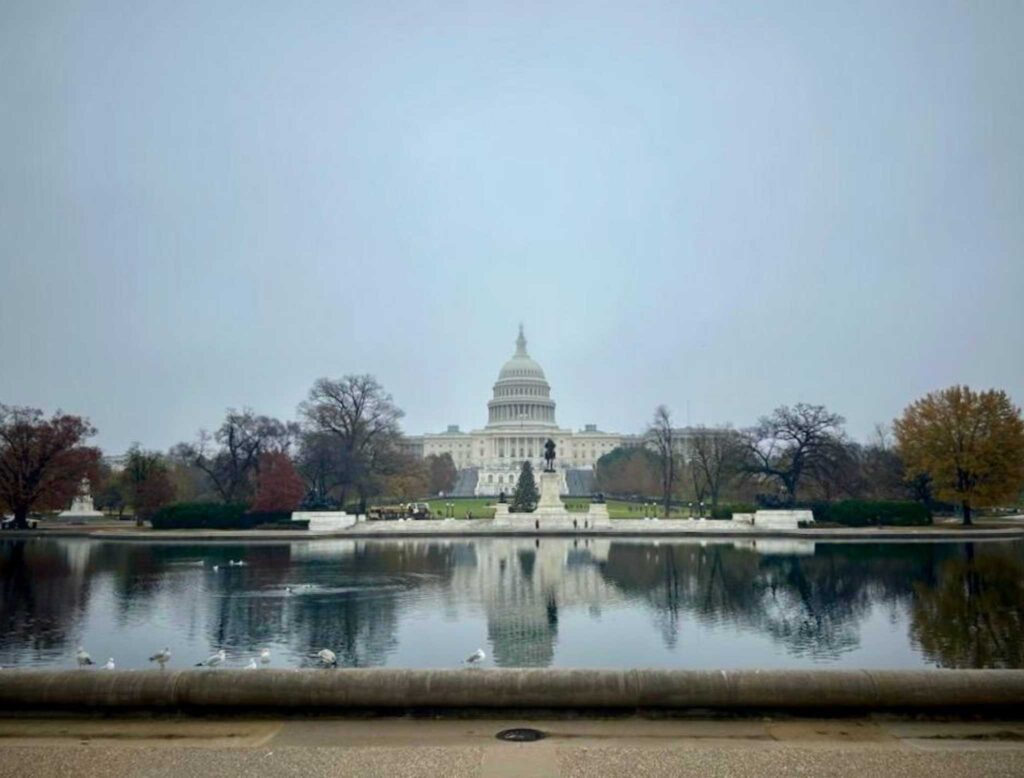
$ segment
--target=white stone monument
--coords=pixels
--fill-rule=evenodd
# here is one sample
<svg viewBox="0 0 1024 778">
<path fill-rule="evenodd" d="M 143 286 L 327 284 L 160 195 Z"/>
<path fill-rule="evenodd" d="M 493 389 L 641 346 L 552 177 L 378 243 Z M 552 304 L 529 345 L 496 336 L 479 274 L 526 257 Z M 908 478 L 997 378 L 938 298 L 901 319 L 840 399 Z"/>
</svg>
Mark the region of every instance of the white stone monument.
<svg viewBox="0 0 1024 778">
<path fill-rule="evenodd" d="M 79 492 L 74 498 L 69 509 L 61 512 L 58 516 L 60 518 L 69 518 L 73 519 L 102 517 L 104 514 L 102 512 L 95 510 L 90 488 L 90 483 L 87 478 L 83 478 L 80 485 Z"/>
<path fill-rule="evenodd" d="M 534 515 L 538 518 L 554 516 L 562 517 L 567 511 L 560 497 L 560 491 L 562 480 L 560 473 L 543 471 L 540 475 L 540 497 Z"/>
</svg>

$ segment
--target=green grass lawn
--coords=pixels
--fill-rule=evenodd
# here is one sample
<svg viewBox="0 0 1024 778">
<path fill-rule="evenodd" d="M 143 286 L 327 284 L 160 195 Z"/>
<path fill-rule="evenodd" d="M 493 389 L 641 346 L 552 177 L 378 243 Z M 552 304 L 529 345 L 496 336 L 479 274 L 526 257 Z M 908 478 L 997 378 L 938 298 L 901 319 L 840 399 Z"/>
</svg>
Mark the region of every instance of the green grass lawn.
<svg viewBox="0 0 1024 778">
<path fill-rule="evenodd" d="M 473 518 L 493 518 L 495 513 L 494 505 L 497 501 L 497 497 L 470 497 L 438 498 L 434 497 L 420 500 L 430 505 L 432 515 L 444 518 L 446 505 L 451 502 L 454 507 L 454 517 L 460 519 L 467 519 L 467 513 L 471 514 Z"/>
<path fill-rule="evenodd" d="M 465 519 L 468 511 L 475 518 L 494 518 L 497 497 L 460 497 L 436 498 L 417 500 L 429 504 L 432 512 L 435 516 L 444 517 L 446 503 L 454 504 L 454 518 Z M 643 506 L 635 503 L 611 500 L 607 502 L 610 517 L 616 519 L 642 519 L 644 515 Z M 590 499 L 578 497 L 564 497 L 563 501 L 569 513 L 585 513 L 589 510 Z M 687 510 L 674 509 L 670 518 L 690 518 Z M 661 516 L 660 507 L 657 515 Z"/>
<path fill-rule="evenodd" d="M 642 519 L 644 516 L 644 505 L 623 501 L 608 500 L 608 504 L 609 516 L 614 519 Z M 689 518 L 690 514 L 687 510 L 674 507 L 669 518 Z M 660 518 L 664 518 L 662 506 L 658 506 L 656 515 Z"/>
</svg>

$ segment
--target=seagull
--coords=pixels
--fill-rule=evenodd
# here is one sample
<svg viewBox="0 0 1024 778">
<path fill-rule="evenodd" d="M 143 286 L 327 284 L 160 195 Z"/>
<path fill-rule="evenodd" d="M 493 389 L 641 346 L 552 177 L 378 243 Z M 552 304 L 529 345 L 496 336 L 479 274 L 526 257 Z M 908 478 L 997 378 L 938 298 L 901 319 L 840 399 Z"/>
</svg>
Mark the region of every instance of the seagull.
<svg viewBox="0 0 1024 778">
<path fill-rule="evenodd" d="M 323 665 L 328 666 L 336 666 L 337 660 L 335 653 L 329 649 L 325 648 L 320 650 L 317 655 Z"/>
<path fill-rule="evenodd" d="M 217 572 L 219 570 L 219 566 L 218 564 L 214 564 L 212 569 L 213 569 L 214 572 Z"/>
<path fill-rule="evenodd" d="M 79 646 L 76 657 L 78 665 L 81 667 L 94 664 L 94 663 L 91 657 L 82 646 Z"/>
<path fill-rule="evenodd" d="M 465 663 L 470 664 L 475 664 L 482 661 L 487 657 L 485 653 L 482 648 L 478 648 L 474 653 L 465 659 Z"/>
<path fill-rule="evenodd" d="M 292 593 L 292 587 L 290 586 L 285 586 L 285 591 L 287 595 L 291 595 Z"/>
<path fill-rule="evenodd" d="M 171 656 L 171 653 L 168 647 L 164 647 L 162 650 L 157 652 L 149 658 L 150 662 L 156 661 L 163 670 L 164 665 L 168 662 Z"/>
<path fill-rule="evenodd" d="M 249 664 L 244 668 L 248 670 L 252 670 L 259 669 L 255 658 L 251 658 Z"/>
<path fill-rule="evenodd" d="M 109 670 L 115 670 L 115 664 L 114 660 L 111 656 L 104 665 L 104 669 Z"/>
<path fill-rule="evenodd" d="M 271 653 L 269 648 L 264 648 L 260 650 L 259 659 L 261 664 L 269 664 L 271 660 Z"/>
<path fill-rule="evenodd" d="M 226 651 L 222 649 L 205 660 L 196 664 L 196 666 L 201 666 L 216 667 L 223 663 L 226 659 Z"/>
</svg>

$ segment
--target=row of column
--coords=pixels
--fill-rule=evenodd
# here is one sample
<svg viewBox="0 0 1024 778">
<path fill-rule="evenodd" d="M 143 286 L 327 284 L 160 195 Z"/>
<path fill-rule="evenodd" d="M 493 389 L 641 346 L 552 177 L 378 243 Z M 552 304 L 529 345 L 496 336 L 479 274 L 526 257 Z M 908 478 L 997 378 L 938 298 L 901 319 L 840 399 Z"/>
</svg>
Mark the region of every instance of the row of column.
<svg viewBox="0 0 1024 778">
<path fill-rule="evenodd" d="M 524 417 L 529 421 L 552 421 L 554 411 L 551 407 L 528 404 L 517 404 L 497 406 L 492 409 L 493 417 L 490 421 L 517 421 Z"/>
<path fill-rule="evenodd" d="M 530 459 L 537 459 L 543 457 L 544 447 L 547 437 L 521 436 L 502 436 L 492 438 L 493 455 L 499 458 Z"/>
</svg>

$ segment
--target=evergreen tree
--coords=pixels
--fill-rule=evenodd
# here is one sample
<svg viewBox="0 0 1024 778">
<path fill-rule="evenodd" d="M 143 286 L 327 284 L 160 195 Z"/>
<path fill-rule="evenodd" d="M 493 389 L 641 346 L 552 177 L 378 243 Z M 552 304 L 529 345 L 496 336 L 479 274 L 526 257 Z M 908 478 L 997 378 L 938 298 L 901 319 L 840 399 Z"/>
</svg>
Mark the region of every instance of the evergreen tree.
<svg viewBox="0 0 1024 778">
<path fill-rule="evenodd" d="M 510 511 L 516 513 L 525 513 L 532 512 L 536 507 L 539 498 L 539 494 L 534 477 L 530 461 L 524 461 L 516 486 Z"/>
</svg>

